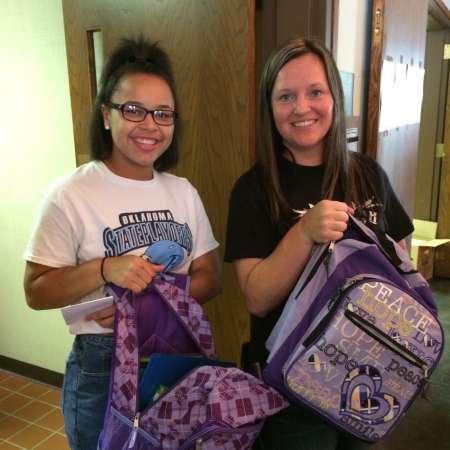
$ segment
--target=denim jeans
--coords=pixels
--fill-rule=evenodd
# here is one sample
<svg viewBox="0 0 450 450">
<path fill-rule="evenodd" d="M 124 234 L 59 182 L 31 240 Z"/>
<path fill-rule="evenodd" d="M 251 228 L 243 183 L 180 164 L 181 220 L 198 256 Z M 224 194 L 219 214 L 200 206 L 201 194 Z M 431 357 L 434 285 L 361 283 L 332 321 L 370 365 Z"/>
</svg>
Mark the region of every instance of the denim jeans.
<svg viewBox="0 0 450 450">
<path fill-rule="evenodd" d="M 363 450 L 369 448 L 369 445 L 345 433 L 341 432 L 321 419 L 313 413 L 299 407 L 291 406 L 267 419 L 261 432 L 253 448 L 255 450 Z"/>
<path fill-rule="evenodd" d="M 113 336 L 95 335 L 79 335 L 75 338 L 72 350 L 68 358 L 63 386 L 61 405 L 64 418 L 64 427 L 71 450 L 96 450 L 98 437 L 102 429 L 108 396 L 113 340 Z"/>
</svg>

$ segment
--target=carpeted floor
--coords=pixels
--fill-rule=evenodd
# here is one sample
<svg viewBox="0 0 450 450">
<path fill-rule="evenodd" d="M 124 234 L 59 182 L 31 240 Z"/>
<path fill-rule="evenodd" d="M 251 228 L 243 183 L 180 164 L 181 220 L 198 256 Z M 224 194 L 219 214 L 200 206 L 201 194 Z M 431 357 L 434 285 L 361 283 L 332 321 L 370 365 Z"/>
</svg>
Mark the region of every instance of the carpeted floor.
<svg viewBox="0 0 450 450">
<path fill-rule="evenodd" d="M 431 378 L 430 400 L 421 398 L 417 399 L 399 425 L 385 440 L 375 446 L 371 446 L 371 450 L 450 450 L 450 317 L 450 279 L 435 279 L 430 283 L 439 308 L 439 316 L 445 332 L 447 340 L 441 360 Z"/>
</svg>

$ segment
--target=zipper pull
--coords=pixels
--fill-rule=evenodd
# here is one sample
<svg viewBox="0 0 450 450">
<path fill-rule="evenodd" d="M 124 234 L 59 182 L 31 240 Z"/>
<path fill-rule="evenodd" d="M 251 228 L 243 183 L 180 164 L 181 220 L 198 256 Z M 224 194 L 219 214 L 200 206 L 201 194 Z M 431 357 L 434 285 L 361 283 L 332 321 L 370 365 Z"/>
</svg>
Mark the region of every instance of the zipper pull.
<svg viewBox="0 0 450 450">
<path fill-rule="evenodd" d="M 329 278 L 329 261 L 334 250 L 335 245 L 335 241 L 331 241 L 328 247 L 328 252 L 325 258 L 324 263 L 326 270 L 327 278 Z"/>
<path fill-rule="evenodd" d="M 426 400 L 430 400 L 431 398 L 430 392 L 431 390 L 431 385 L 428 378 L 428 366 L 423 364 L 422 368 L 424 376 L 423 383 L 421 391 L 421 397 Z"/>
<path fill-rule="evenodd" d="M 345 290 L 341 287 L 334 292 L 330 298 L 330 299 L 327 306 L 328 307 L 328 311 L 331 311 L 333 308 L 335 304 L 339 299 L 341 294 L 341 293 Z"/>
<path fill-rule="evenodd" d="M 139 427 L 139 421 L 140 413 L 138 412 L 135 417 L 133 423 L 133 428 L 132 432 L 130 436 L 129 444 L 127 448 L 129 449 L 133 449 L 135 444 Z"/>
<path fill-rule="evenodd" d="M 195 441 L 195 450 L 202 450 L 203 446 L 203 440 L 200 438 Z"/>
<path fill-rule="evenodd" d="M 422 398 L 426 400 L 431 400 L 431 384 L 428 379 L 423 379 L 422 383 L 421 392 L 421 398 Z"/>
</svg>

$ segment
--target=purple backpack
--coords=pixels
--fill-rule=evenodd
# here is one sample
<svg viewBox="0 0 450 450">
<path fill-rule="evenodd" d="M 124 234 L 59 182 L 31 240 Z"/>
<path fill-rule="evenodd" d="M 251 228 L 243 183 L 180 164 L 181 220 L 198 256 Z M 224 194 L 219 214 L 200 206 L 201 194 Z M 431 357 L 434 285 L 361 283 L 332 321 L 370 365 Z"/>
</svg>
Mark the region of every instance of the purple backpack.
<svg viewBox="0 0 450 450">
<path fill-rule="evenodd" d="M 139 295 L 133 295 L 131 291 L 112 286 L 110 290 L 116 301 L 115 326 L 115 340 L 109 396 L 103 430 L 99 439 L 98 450 L 120 450 L 124 449 L 147 450 L 200 450 L 216 450 L 220 449 L 241 450 L 250 448 L 263 424 L 264 418 L 288 406 L 279 394 L 260 380 L 234 367 L 201 366 L 192 370 L 152 404 L 139 411 L 139 358 L 156 353 L 185 354 L 199 354 L 214 359 L 215 351 L 209 322 L 201 306 L 187 295 L 189 278 L 181 275 L 164 274 L 159 276 Z"/>
<path fill-rule="evenodd" d="M 367 442 L 377 442 L 395 427 L 426 383 L 441 357 L 444 339 L 443 330 L 437 318 L 437 309 L 427 282 L 413 267 L 407 252 L 385 235 L 379 236 L 352 216 L 348 228 L 341 240 L 333 244 L 317 246 L 291 294 L 280 318 L 266 344 L 270 353 L 263 375 L 265 381 L 294 403 L 305 405 L 336 426 Z"/>
</svg>

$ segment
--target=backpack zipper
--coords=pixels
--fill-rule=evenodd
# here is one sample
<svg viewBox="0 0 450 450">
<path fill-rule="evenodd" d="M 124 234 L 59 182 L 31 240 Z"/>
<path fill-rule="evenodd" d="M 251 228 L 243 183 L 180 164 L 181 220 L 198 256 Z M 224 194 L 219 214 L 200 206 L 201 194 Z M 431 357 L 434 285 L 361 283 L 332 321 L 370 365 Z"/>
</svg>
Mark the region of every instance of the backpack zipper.
<svg viewBox="0 0 450 450">
<path fill-rule="evenodd" d="M 330 299 L 328 305 L 329 310 L 307 337 L 306 337 L 302 343 L 303 347 L 307 347 L 319 337 L 322 333 L 330 319 L 332 317 L 339 305 L 338 300 L 344 296 L 348 290 L 350 290 L 353 286 L 355 284 L 363 278 L 360 276 L 355 276 L 347 281 L 343 286 L 337 289 Z"/>
<path fill-rule="evenodd" d="M 324 263 L 326 271 L 327 278 L 329 278 L 329 265 L 330 259 L 335 247 L 335 241 L 331 241 L 329 244 L 328 248 L 328 252 L 326 256 L 325 255 Z"/>
<path fill-rule="evenodd" d="M 137 436 L 137 435 L 139 428 L 139 422 L 140 414 L 141 413 L 137 412 L 134 418 L 133 422 L 133 426 L 132 433 L 131 432 L 129 443 L 127 448 L 129 449 L 133 449 L 134 447 Z"/>
<path fill-rule="evenodd" d="M 209 437 L 209 435 L 213 433 L 216 429 L 220 429 L 221 427 L 215 424 L 211 424 L 204 429 L 199 431 L 192 435 L 191 435 L 190 439 L 185 441 L 181 446 L 179 450 L 187 450 L 193 444 L 195 445 L 194 450 L 203 450 L 203 445 L 204 439 Z"/>
<path fill-rule="evenodd" d="M 219 425 L 219 424 L 213 422 L 204 428 L 191 435 L 189 439 L 184 442 L 178 450 L 187 450 L 192 447 L 193 443 L 195 445 L 194 450 L 202 450 L 205 442 L 214 432 L 218 430 L 225 433 L 236 434 L 243 434 L 250 433 L 258 429 L 259 431 L 260 425 L 250 424 L 245 426 L 245 429 L 234 428 L 231 426 L 224 423 Z"/>
<path fill-rule="evenodd" d="M 349 309 L 346 309 L 344 314 L 347 319 L 374 339 L 383 344 L 395 353 L 413 365 L 419 368 L 423 371 L 425 379 L 428 377 L 428 368 L 425 362 L 406 348 L 399 344 L 389 336 L 379 330 L 371 323 L 367 321 Z"/>
<path fill-rule="evenodd" d="M 328 262 L 331 255 L 334 249 L 334 242 L 330 242 L 319 257 L 308 275 L 299 291 L 295 297 L 296 300 L 303 291 L 314 276 L 320 265 L 325 261 L 328 276 Z"/>
<path fill-rule="evenodd" d="M 130 437 L 128 441 L 128 446 L 129 447 L 123 447 L 129 449 L 131 444 L 131 435 L 136 434 L 134 441 L 137 437 L 137 434 L 140 434 L 148 441 L 154 446 L 159 446 L 159 441 L 153 436 L 147 432 L 143 429 L 139 427 L 140 416 L 137 417 L 137 425 L 135 428 L 136 417 L 132 420 L 122 414 L 113 407 L 111 409 L 111 413 L 117 420 L 131 428 Z M 125 446 L 127 445 L 125 442 Z"/>
<path fill-rule="evenodd" d="M 425 362 L 404 347 L 382 332 L 377 329 L 369 322 L 359 316 L 349 309 L 345 309 L 344 315 L 353 323 L 368 334 L 374 339 L 384 344 L 401 357 L 422 370 L 426 379 L 428 375 L 428 367 Z M 365 282 L 374 280 L 378 281 L 377 278 L 364 277 L 360 275 L 348 280 L 344 285 L 336 291 L 329 301 L 329 310 L 319 323 L 303 342 L 302 345 L 305 348 L 309 347 L 322 333 L 339 306 L 339 300 L 357 283 L 364 280 Z M 392 283 L 385 282 L 395 287 Z"/>
</svg>

